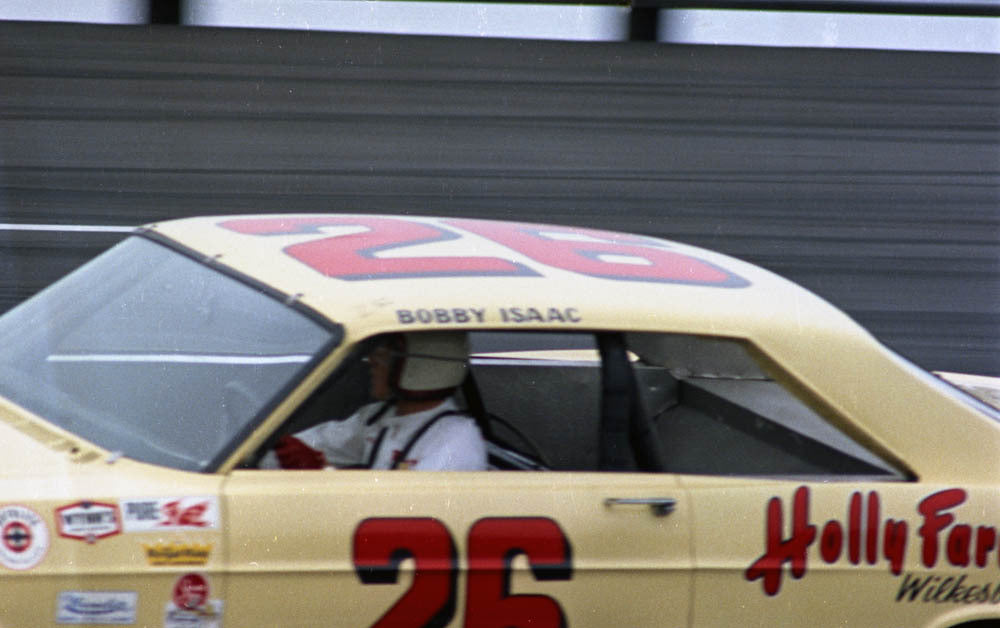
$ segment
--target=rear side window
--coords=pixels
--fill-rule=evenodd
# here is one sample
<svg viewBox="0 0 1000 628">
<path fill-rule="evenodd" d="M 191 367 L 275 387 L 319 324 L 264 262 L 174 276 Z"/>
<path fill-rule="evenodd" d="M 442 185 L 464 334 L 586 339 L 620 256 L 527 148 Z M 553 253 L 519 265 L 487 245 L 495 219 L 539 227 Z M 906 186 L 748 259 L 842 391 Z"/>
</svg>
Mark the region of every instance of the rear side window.
<svg viewBox="0 0 1000 628">
<path fill-rule="evenodd" d="M 742 476 L 826 476 L 902 478 L 903 474 L 848 436 L 767 374 L 744 343 L 729 339 L 669 334 L 627 334 L 627 342 L 638 395 L 662 453 L 664 471 L 677 473 Z M 533 442 L 555 470 L 598 471 L 602 368 L 592 334 L 480 333 L 471 338 L 475 356 L 471 366 L 487 409 Z M 512 443 L 522 440 L 499 422 L 493 432 Z"/>
</svg>

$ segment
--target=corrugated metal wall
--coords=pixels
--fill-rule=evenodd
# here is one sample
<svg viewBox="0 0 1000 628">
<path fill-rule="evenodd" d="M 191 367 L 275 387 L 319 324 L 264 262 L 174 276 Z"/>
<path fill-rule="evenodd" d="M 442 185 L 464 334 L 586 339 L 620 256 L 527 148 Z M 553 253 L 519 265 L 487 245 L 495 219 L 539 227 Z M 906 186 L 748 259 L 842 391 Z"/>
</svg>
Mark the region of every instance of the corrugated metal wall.
<svg viewBox="0 0 1000 628">
<path fill-rule="evenodd" d="M 0 23 L 0 222 L 122 225 L 205 213 L 355 211 L 485 216 L 550 221 L 642 232 L 706 246 L 759 263 L 803 284 L 850 312 L 889 345 L 927 368 L 1000 374 L 1000 55 L 678 46 L 649 43 L 595 43 L 465 39 L 182 27 Z M 116 239 L 114 235 L 0 232 L 0 308 L 8 307 Z"/>
</svg>

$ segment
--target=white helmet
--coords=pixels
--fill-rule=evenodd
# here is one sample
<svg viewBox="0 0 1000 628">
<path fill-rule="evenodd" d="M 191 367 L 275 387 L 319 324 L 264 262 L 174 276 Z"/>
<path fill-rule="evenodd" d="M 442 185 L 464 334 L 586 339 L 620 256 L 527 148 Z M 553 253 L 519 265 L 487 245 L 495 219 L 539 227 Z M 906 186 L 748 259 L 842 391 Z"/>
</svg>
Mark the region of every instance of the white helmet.
<svg viewBox="0 0 1000 628">
<path fill-rule="evenodd" d="M 393 360 L 390 375 L 390 386 L 399 397 L 406 399 L 433 399 L 446 397 L 463 382 L 466 375 L 469 349 L 467 335 L 463 332 L 438 332 L 407 333 L 396 336 L 390 341 L 390 347 L 398 351 L 397 358 Z"/>
</svg>

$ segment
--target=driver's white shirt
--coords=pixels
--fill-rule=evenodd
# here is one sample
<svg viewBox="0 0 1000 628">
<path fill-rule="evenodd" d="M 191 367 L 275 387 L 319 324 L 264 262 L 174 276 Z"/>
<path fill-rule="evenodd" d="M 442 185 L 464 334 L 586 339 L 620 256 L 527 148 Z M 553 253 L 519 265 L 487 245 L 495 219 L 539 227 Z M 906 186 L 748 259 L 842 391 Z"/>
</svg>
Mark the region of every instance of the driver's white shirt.
<svg viewBox="0 0 1000 628">
<path fill-rule="evenodd" d="M 453 400 L 449 398 L 432 409 L 397 417 L 395 406 L 391 407 L 370 426 L 366 423 L 384 406 L 384 402 L 368 404 L 343 421 L 332 421 L 315 426 L 294 435 L 309 446 L 324 453 L 327 463 L 335 467 L 366 465 L 372 456 L 372 451 L 383 432 L 370 469 L 390 469 L 397 463 L 397 459 L 418 430 L 435 417 L 446 412 L 459 412 Z M 484 440 L 474 420 L 465 413 L 443 415 L 419 437 L 404 460 L 399 460 L 397 468 L 420 470 L 486 470 L 487 458 Z"/>
</svg>

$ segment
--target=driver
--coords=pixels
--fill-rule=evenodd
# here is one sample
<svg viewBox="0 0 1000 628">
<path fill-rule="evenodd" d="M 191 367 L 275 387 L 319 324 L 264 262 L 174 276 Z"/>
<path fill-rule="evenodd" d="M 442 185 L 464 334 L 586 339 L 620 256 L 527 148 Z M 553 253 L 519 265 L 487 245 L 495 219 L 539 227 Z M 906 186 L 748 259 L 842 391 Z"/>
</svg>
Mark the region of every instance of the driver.
<svg viewBox="0 0 1000 628">
<path fill-rule="evenodd" d="M 382 338 L 368 356 L 372 397 L 380 401 L 363 406 L 346 420 L 322 423 L 299 433 L 282 437 L 274 451 L 277 466 L 269 453 L 262 462 L 262 467 L 280 466 L 285 469 L 318 469 L 330 466 L 340 468 L 440 470 L 485 470 L 487 466 L 485 444 L 475 420 L 456 406 L 452 395 L 465 378 L 468 358 L 467 337 L 462 332 L 426 332 L 388 335 Z"/>
</svg>

